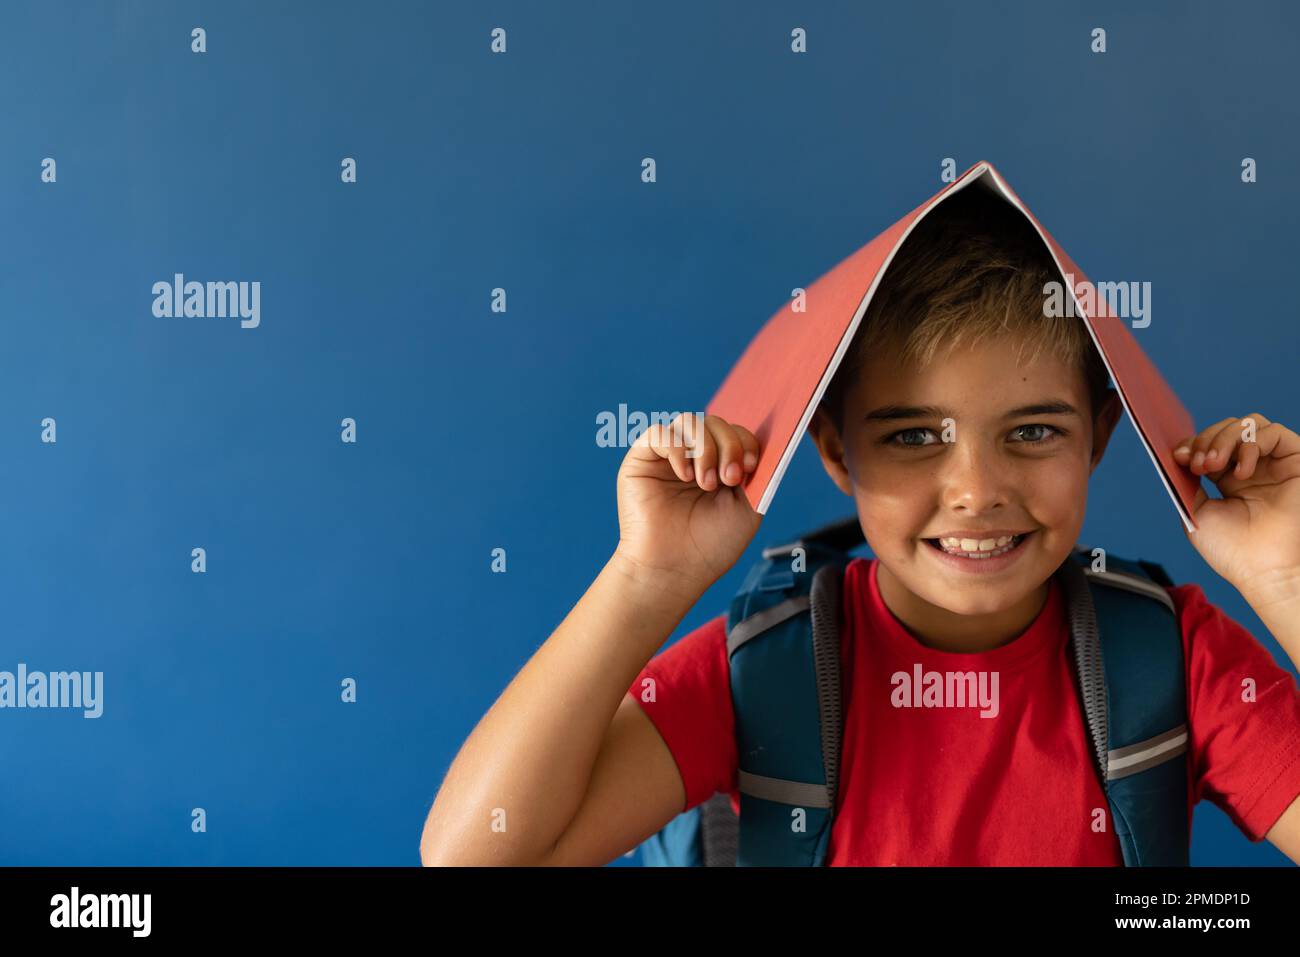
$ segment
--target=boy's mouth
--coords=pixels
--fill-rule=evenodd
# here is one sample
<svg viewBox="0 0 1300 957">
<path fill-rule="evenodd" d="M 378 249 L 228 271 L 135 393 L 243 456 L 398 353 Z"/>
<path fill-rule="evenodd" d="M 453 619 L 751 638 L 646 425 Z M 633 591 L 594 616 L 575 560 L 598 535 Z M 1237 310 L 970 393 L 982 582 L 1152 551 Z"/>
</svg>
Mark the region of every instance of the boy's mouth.
<svg viewBox="0 0 1300 957">
<path fill-rule="evenodd" d="M 977 538 L 929 538 L 923 539 L 945 564 L 962 570 L 982 572 L 993 572 L 1009 565 L 1019 557 L 1021 546 L 1035 531 Z"/>
</svg>

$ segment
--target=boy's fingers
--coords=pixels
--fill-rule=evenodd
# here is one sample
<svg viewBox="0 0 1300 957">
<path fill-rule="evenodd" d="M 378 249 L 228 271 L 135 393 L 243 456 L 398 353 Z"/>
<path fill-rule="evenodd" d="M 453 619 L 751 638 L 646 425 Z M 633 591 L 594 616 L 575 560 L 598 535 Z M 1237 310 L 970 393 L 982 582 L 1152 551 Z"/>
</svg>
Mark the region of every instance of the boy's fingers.
<svg viewBox="0 0 1300 957">
<path fill-rule="evenodd" d="M 1270 459 L 1270 478 L 1279 481 L 1285 481 L 1300 474 L 1300 456 L 1289 461 L 1283 461 L 1300 452 L 1300 437 L 1280 423 L 1273 422 L 1259 429 L 1254 442 L 1243 442 L 1237 452 L 1238 464 L 1233 474 L 1236 479 L 1246 479 L 1253 476 L 1258 467 L 1259 460 L 1266 457 Z"/>
<path fill-rule="evenodd" d="M 742 426 L 733 424 L 733 428 L 740 439 L 744 452 L 743 459 L 743 466 L 746 473 L 756 468 L 760 448 L 756 438 L 749 430 Z"/>
<path fill-rule="evenodd" d="M 665 434 L 669 443 L 669 456 L 678 478 L 685 482 L 694 482 L 695 472 L 687 439 L 691 431 L 689 421 L 684 421 L 680 413 L 667 427 Z"/>
<path fill-rule="evenodd" d="M 1204 455 L 1201 466 L 1212 479 L 1217 481 L 1218 474 L 1225 470 L 1234 450 L 1240 441 L 1240 431 L 1235 418 L 1218 430 L 1203 449 Z"/>
<path fill-rule="evenodd" d="M 1280 460 L 1292 455 L 1300 454 L 1300 436 L 1280 423 L 1275 421 L 1258 431 L 1257 444 L 1262 456 L 1268 456 L 1275 460 Z"/>
<path fill-rule="evenodd" d="M 1193 451 L 1203 451 L 1210 441 L 1224 426 L 1237 421 L 1235 417 L 1229 417 L 1207 426 L 1189 438 L 1188 443 Z"/>
<path fill-rule="evenodd" d="M 668 461 L 674 472 L 681 481 L 688 482 L 692 480 L 689 464 L 685 457 L 680 440 L 675 434 L 674 428 L 657 422 L 646 430 L 634 445 L 648 448 L 653 455 Z"/>
<path fill-rule="evenodd" d="M 743 480 L 744 472 L 743 462 L 744 450 L 741 440 L 734 426 L 717 416 L 706 416 L 706 423 L 717 444 L 718 450 L 718 478 L 724 484 L 730 486 L 738 485 Z"/>
<path fill-rule="evenodd" d="M 1262 451 L 1274 458 L 1283 458 L 1291 455 L 1300 454 L 1300 435 L 1278 422 L 1274 422 L 1261 432 L 1269 432 L 1273 434 L 1267 443 L 1261 438 Z"/>
<path fill-rule="evenodd" d="M 1239 457 L 1246 447 L 1257 446 L 1260 431 L 1269 425 L 1270 421 L 1265 417 L 1256 413 L 1233 420 L 1215 436 L 1206 452 L 1205 466 L 1207 470 L 1226 473 L 1235 451 Z M 1257 459 L 1259 450 L 1255 448 L 1255 456 Z"/>
<path fill-rule="evenodd" d="M 692 460 L 688 458 L 686 448 L 682 439 L 681 429 L 669 429 L 669 442 L 668 455 L 677 476 L 682 482 L 693 482 L 695 477 Z"/>
<path fill-rule="evenodd" d="M 1236 417 L 1221 420 L 1205 428 L 1188 442 L 1183 443 L 1189 450 L 1186 459 L 1187 464 L 1194 473 L 1204 474 L 1205 454 L 1214 438 L 1228 425 L 1236 423 Z"/>
<path fill-rule="evenodd" d="M 1235 478 L 1242 479 L 1248 478 L 1254 473 L 1261 451 L 1259 441 L 1250 443 L 1243 443 L 1237 454 L 1237 464 L 1233 473 Z"/>
<path fill-rule="evenodd" d="M 717 487 L 717 451 L 715 439 L 707 425 L 707 417 L 702 418 L 691 412 L 689 420 L 686 424 L 687 444 L 687 460 L 693 464 L 694 480 L 702 490 L 710 491 Z"/>
<path fill-rule="evenodd" d="M 1260 459 L 1267 457 L 1276 461 L 1300 453 L 1300 435 L 1258 413 L 1225 419 L 1178 443 L 1173 452 L 1175 460 L 1187 466 L 1196 474 L 1204 474 L 1216 482 L 1231 471 L 1233 480 L 1250 478 L 1257 470 Z M 1248 435 L 1248 427 L 1253 429 L 1253 435 Z"/>
<path fill-rule="evenodd" d="M 647 429 L 635 444 L 652 450 L 639 457 L 651 460 L 655 457 L 666 459 L 679 480 L 696 483 L 702 490 L 713 491 L 722 485 L 738 486 L 756 466 L 761 446 L 753 433 L 744 427 L 730 423 L 718 416 L 681 413 L 670 423 L 656 423 Z"/>
</svg>

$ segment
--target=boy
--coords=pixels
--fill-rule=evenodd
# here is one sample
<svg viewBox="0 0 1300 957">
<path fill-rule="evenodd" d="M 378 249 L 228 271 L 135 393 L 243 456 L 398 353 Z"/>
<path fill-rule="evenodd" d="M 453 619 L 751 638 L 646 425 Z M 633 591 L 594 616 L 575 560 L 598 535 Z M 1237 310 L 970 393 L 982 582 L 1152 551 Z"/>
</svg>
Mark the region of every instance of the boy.
<svg viewBox="0 0 1300 957">
<path fill-rule="evenodd" d="M 854 503 L 874 560 L 855 559 L 845 572 L 842 615 L 843 737 L 836 813 L 826 863 L 833 865 L 1122 865 L 1115 828 L 1093 826 L 1106 801 L 1092 764 L 1073 679 L 1063 598 L 1053 573 L 1076 546 L 1089 482 L 1123 410 L 1081 321 L 1043 317 L 1043 283 L 1060 279 L 1041 242 L 1017 211 L 968 188 L 917 225 L 889 268 L 844 362 L 808 426 L 828 475 Z M 761 522 L 738 486 L 757 461 L 758 443 L 746 426 L 708 416 L 692 457 L 667 427 L 653 426 L 628 450 L 617 479 L 620 544 L 585 595 L 502 694 L 457 755 L 428 816 L 420 848 L 424 864 L 604 864 L 633 848 L 681 812 L 722 791 L 737 805 L 737 757 L 725 640 L 726 615 L 719 615 L 652 659 L 690 608 L 741 557 Z M 1190 803 L 1204 796 L 1222 808 L 1251 841 L 1265 837 L 1300 862 L 1300 697 L 1295 682 L 1251 635 L 1187 583 L 1170 589 L 1181 626 L 1186 666 Z M 1239 589 L 1294 662 L 1300 665 L 1300 436 L 1255 414 L 1255 441 L 1244 441 L 1240 418 L 1225 419 L 1183 442 L 1176 460 L 1218 484 L 1223 501 L 1198 494 L 1193 544 L 1213 569 Z M 900 708 L 889 676 L 919 664 L 926 670 L 996 675 L 997 708 Z"/>
</svg>

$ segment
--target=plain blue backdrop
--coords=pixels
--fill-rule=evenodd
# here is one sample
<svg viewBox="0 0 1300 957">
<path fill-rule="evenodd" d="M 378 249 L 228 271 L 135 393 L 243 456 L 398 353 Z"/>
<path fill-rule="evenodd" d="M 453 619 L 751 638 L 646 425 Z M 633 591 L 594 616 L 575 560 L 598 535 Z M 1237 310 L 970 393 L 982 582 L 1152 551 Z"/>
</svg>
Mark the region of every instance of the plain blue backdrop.
<svg viewBox="0 0 1300 957">
<path fill-rule="evenodd" d="M 1256 411 L 1296 427 L 1294 253 L 1297 204 L 1297 10 L 1288 3 L 1067 4 L 659 3 L 150 3 L 6 2 L 0 15 L 0 492 L 0 572 L 5 590 L 0 669 L 104 671 L 104 716 L 53 710 L 0 711 L 0 864 L 417 864 L 420 826 L 449 762 L 478 719 L 579 597 L 617 542 L 614 478 L 624 450 L 595 444 L 600 411 L 702 409 L 755 330 L 784 300 L 940 188 L 940 161 L 991 161 L 1092 279 L 1151 281 L 1153 324 L 1136 334 L 1199 423 Z M 1093 482 L 1083 540 L 1165 563 L 1284 656 L 1237 593 L 1202 563 L 1126 418 Z M 805 439 L 750 552 L 688 616 L 678 636 L 719 612 L 761 546 L 848 512 Z M 153 317 L 151 285 L 179 271 L 191 279 L 261 281 L 261 324 Z M 1216 807 L 1196 809 L 1194 864 L 1283 864 L 1270 844 L 1251 845 Z M 508 30 L 508 54 L 490 54 L 490 30 Z M 808 54 L 790 52 L 791 28 L 808 30 Z M 207 548 L 207 574 L 190 573 L 190 550 Z M 342 157 L 357 158 L 358 183 L 340 182 Z M 357 678 L 358 703 L 340 702 L 340 680 Z M 508 574 L 490 573 L 494 547 L 508 549 Z M 1090 30 L 1106 27 L 1108 52 L 1090 53 Z M 58 420 L 57 445 L 39 441 L 44 417 Z M 1242 158 L 1257 159 L 1259 182 L 1241 183 Z M 355 446 L 338 438 L 344 416 L 359 424 Z M 39 181 L 43 158 L 57 159 L 57 184 Z M 190 52 L 194 26 L 206 28 L 208 53 Z M 508 312 L 490 311 L 492 288 L 507 289 Z M 640 182 L 644 156 L 656 158 L 658 182 Z M 194 807 L 207 810 L 207 833 L 190 831 Z"/>
</svg>

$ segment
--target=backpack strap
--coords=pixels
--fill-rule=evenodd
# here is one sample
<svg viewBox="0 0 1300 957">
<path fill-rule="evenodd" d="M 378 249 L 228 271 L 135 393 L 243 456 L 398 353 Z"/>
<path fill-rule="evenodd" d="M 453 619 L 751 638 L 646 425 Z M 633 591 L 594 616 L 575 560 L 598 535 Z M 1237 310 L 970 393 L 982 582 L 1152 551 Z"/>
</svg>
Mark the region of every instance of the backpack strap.
<svg viewBox="0 0 1300 957">
<path fill-rule="evenodd" d="M 850 547 L 863 540 L 857 516 L 803 536 L 795 542 L 765 550 L 730 605 L 727 645 L 737 737 L 740 814 L 736 864 L 747 866 L 807 866 L 825 863 L 834 815 L 843 721 L 840 676 L 840 626 L 842 581 Z"/>
<path fill-rule="evenodd" d="M 1188 866 L 1191 823 L 1188 811 L 1186 696 L 1182 634 L 1172 598 L 1164 589 L 1171 579 L 1158 564 L 1106 556 L 1106 570 L 1094 570 L 1089 548 L 1081 545 L 1058 570 L 1067 602 L 1078 684 L 1097 771 L 1107 798 L 1112 822 L 1127 866 Z"/>
</svg>

